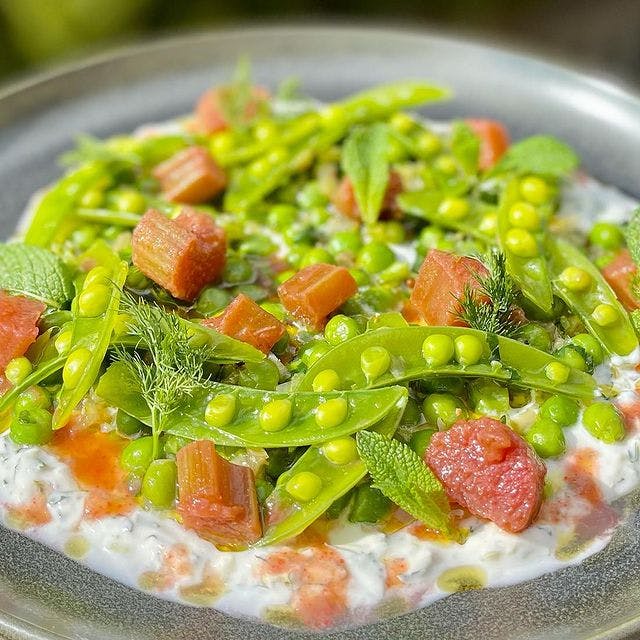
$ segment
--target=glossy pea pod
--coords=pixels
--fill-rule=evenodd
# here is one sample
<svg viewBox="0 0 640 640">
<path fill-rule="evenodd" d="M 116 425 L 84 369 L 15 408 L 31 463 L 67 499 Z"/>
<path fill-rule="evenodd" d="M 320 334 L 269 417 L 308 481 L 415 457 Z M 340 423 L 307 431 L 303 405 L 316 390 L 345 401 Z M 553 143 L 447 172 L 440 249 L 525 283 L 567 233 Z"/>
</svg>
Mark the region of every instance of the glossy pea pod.
<svg viewBox="0 0 640 640">
<path fill-rule="evenodd" d="M 76 214 L 80 219 L 87 222 L 105 225 L 113 225 L 128 228 L 133 228 L 140 222 L 141 215 L 137 213 L 126 211 L 116 211 L 104 208 L 78 208 Z"/>
<path fill-rule="evenodd" d="M 440 327 L 412 326 L 404 328 L 385 328 L 367 332 L 333 348 L 312 365 L 295 386 L 298 391 L 310 390 L 317 375 L 326 370 L 338 371 L 342 389 L 373 388 L 399 384 L 412 380 L 436 377 L 466 377 L 489 378 L 527 389 L 533 388 L 580 398 L 593 398 L 596 387 L 594 379 L 586 373 L 570 368 L 556 358 L 544 352 L 514 340 L 472 329 L 459 327 Z M 444 343 L 450 343 L 450 351 L 439 363 L 428 363 L 423 354 L 424 341 L 432 336 L 443 337 Z M 479 348 L 477 361 L 472 364 L 456 361 L 453 345 L 460 339 L 465 340 L 470 337 Z M 363 369 L 367 354 L 377 354 L 380 363 L 375 376 L 367 375 Z M 566 381 L 559 382 L 550 378 L 547 372 L 556 366 L 566 374 Z"/>
<path fill-rule="evenodd" d="M 525 297 L 545 313 L 551 313 L 553 305 L 553 292 L 549 277 L 549 271 L 545 254 L 545 240 L 547 236 L 545 229 L 545 218 L 534 211 L 532 218 L 537 218 L 536 224 L 528 224 L 522 227 L 514 225 L 510 216 L 510 211 L 519 201 L 519 180 L 512 180 L 505 188 L 498 211 L 498 232 L 499 242 L 506 259 L 506 269 Z M 528 207 L 532 205 L 522 203 Z"/>
<path fill-rule="evenodd" d="M 106 186 L 112 181 L 107 165 L 102 162 L 91 162 L 69 173 L 53 186 L 44 196 L 36 208 L 24 239 L 24 243 L 44 247 L 49 247 L 56 237 L 60 229 L 74 217 L 75 209 L 81 198 L 86 192 L 93 188 Z"/>
<path fill-rule="evenodd" d="M 627 313 L 600 272 L 580 250 L 564 240 L 549 238 L 547 244 L 553 286 L 556 293 L 581 320 L 590 332 L 608 353 L 625 356 L 638 347 L 638 340 Z"/>
<path fill-rule="evenodd" d="M 457 211 L 446 206 L 447 196 L 439 191 L 419 191 L 404 193 L 397 197 L 397 203 L 401 210 L 408 214 L 428 221 L 444 228 L 462 232 L 485 242 L 491 242 L 495 240 L 497 222 L 494 208 L 481 202 L 472 202 L 468 204 L 466 210 L 460 206 Z"/>
<path fill-rule="evenodd" d="M 127 274 L 128 266 L 113 253 L 106 253 L 101 264 L 88 273 L 82 286 L 72 303 L 73 321 L 71 327 L 71 337 L 69 349 L 63 370 L 63 385 L 58 394 L 56 406 L 53 417 L 53 428 L 58 429 L 64 426 L 72 412 L 92 386 L 96 379 L 110 343 L 118 314 L 121 293 Z"/>
<path fill-rule="evenodd" d="M 279 476 L 276 486 L 266 500 L 265 530 L 257 546 L 267 546 L 290 538 L 300 533 L 321 516 L 330 506 L 353 488 L 365 477 L 367 470 L 363 462 L 358 455 L 354 438 L 348 437 L 318 445 L 310 446 L 291 468 Z M 407 401 L 407 391 L 403 389 L 403 394 L 393 410 L 375 427 L 375 430 L 391 438 L 397 427 Z M 336 457 L 336 451 L 340 451 L 341 455 Z"/>
<path fill-rule="evenodd" d="M 338 391 L 323 393 L 268 392 L 239 386 L 207 382 L 181 405 L 166 422 L 165 433 L 193 440 L 207 439 L 223 446 L 273 448 L 306 446 L 349 435 L 377 424 L 403 400 L 407 391 L 400 387 L 363 391 Z M 148 408 L 121 364 L 116 363 L 110 367 L 100 380 L 96 392 L 103 400 L 148 424 L 150 420 Z"/>
</svg>

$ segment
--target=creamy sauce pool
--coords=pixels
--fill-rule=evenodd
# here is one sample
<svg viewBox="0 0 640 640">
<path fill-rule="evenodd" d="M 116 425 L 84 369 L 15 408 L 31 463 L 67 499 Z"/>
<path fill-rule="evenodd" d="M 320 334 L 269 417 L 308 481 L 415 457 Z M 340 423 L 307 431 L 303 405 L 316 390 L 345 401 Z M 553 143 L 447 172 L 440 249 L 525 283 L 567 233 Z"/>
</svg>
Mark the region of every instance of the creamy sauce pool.
<svg viewBox="0 0 640 640">
<path fill-rule="evenodd" d="M 437 541 L 421 524 L 409 522 L 401 511 L 393 516 L 384 533 L 371 526 L 320 521 L 289 544 L 232 553 L 220 551 L 167 515 L 145 510 L 129 497 L 116 460 L 123 445 L 111 438 L 112 417 L 109 413 L 101 417 L 101 429 L 79 442 L 80 434 L 59 435 L 48 448 L 18 446 L 5 436 L 0 438 L 0 515 L 2 522 L 118 581 L 170 600 L 215 608 L 233 615 L 261 618 L 276 624 L 301 624 L 315 628 L 357 624 L 421 607 L 458 589 L 515 584 L 581 561 L 607 545 L 621 516 L 610 504 L 640 486 L 640 435 L 636 415 L 640 415 L 640 396 L 636 395 L 640 352 L 623 359 L 617 358 L 598 367 L 595 377 L 620 391 L 616 402 L 627 418 L 628 435 L 624 441 L 610 445 L 593 438 L 579 422 L 565 431 L 568 453 L 560 460 L 546 460 L 548 494 L 537 520 L 528 530 L 514 536 L 491 523 L 468 517 L 463 523 L 472 531 L 464 545 Z M 561 216 L 586 229 L 594 218 L 622 222 L 636 202 L 584 175 L 564 188 Z M 513 411 L 513 422 L 524 427 L 536 417 L 533 405 Z M 143 128 L 139 133 L 145 135 L 176 129 L 176 123 Z M 393 247 L 398 256 L 408 260 L 412 251 L 404 245 Z M 79 458 L 73 451 L 85 451 Z"/>
</svg>

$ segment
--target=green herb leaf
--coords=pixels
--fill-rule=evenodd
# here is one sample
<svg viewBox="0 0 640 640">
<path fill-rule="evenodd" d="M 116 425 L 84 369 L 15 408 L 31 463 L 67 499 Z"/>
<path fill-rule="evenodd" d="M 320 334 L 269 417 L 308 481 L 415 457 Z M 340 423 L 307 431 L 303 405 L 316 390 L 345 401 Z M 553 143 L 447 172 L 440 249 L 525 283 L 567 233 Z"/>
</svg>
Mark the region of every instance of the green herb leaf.
<svg viewBox="0 0 640 640">
<path fill-rule="evenodd" d="M 640 208 L 633 211 L 625 231 L 625 235 L 626 243 L 634 263 L 638 266 L 640 265 Z"/>
<path fill-rule="evenodd" d="M 343 147 L 342 166 L 345 173 L 349 178 L 353 185 L 355 197 L 364 222 L 370 224 L 376 222 L 381 209 L 389 178 L 389 169 L 387 157 L 388 137 L 388 127 L 384 124 L 379 123 L 366 127 L 361 127 L 354 130 L 347 139 Z"/>
<path fill-rule="evenodd" d="M 361 431 L 356 435 L 358 451 L 373 481 L 373 485 L 400 507 L 434 530 L 450 538 L 459 539 L 459 533 L 452 522 L 449 504 L 443 487 L 438 479 L 418 455 L 405 444 L 372 431 Z"/>
<path fill-rule="evenodd" d="M 247 56 L 242 56 L 237 63 L 233 78 L 231 83 L 218 89 L 219 101 L 220 107 L 226 120 L 233 128 L 239 128 L 249 124 L 247 117 L 247 108 L 253 98 L 253 86 L 252 72 L 250 60 Z"/>
<path fill-rule="evenodd" d="M 22 295 L 42 301 L 50 307 L 57 308 L 61 307 L 73 297 L 73 288 L 71 274 L 62 261 L 52 252 L 43 248 L 16 243 L 0 245 L 0 289 L 15 295 Z"/>
<path fill-rule="evenodd" d="M 552 178 L 561 178 L 573 172 L 579 166 L 579 158 L 571 148 L 555 137 L 539 135 L 527 138 L 511 146 L 491 171 L 490 174 L 508 173 L 512 172 L 518 174 L 535 174 Z"/>
<path fill-rule="evenodd" d="M 457 160 L 467 174 L 476 174 L 478 170 L 479 155 L 480 149 L 480 139 L 466 123 L 462 122 L 456 122 L 453 126 L 451 141 L 451 150 L 452 154 Z"/>
</svg>

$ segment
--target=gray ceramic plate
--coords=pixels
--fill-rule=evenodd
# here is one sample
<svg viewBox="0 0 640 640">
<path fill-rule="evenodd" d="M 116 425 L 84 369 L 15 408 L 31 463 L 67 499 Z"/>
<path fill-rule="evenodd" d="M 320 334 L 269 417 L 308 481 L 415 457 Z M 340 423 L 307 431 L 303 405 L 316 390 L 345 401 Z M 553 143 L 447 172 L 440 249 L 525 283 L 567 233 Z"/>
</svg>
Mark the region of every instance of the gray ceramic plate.
<svg viewBox="0 0 640 640">
<path fill-rule="evenodd" d="M 269 86 L 290 75 L 299 76 L 306 92 L 323 99 L 334 98 L 372 84 L 407 77 L 427 78 L 452 87 L 457 97 L 451 102 L 428 111 L 430 115 L 447 117 L 464 115 L 491 116 L 507 122 L 515 136 L 545 131 L 565 138 L 578 149 L 588 170 L 640 197 L 640 100 L 614 87 L 552 65 L 485 46 L 425 35 L 376 30 L 283 27 L 213 33 L 142 46 L 10 89 L 0 96 L 0 238 L 9 234 L 30 194 L 58 174 L 54 159 L 79 131 L 101 136 L 187 111 L 204 87 L 226 78 L 240 54 L 249 53 L 258 79 Z M 468 638 L 629 638 L 640 633 L 640 517 L 634 509 L 607 549 L 582 564 L 515 587 L 458 594 L 418 612 L 333 636 L 346 639 L 405 638 L 449 640 Z M 297 635 L 225 617 L 215 611 L 178 606 L 138 593 L 93 573 L 23 537 L 3 529 L 0 533 L 0 632 L 15 638 L 60 638 L 96 640 L 194 640 L 250 637 L 254 640 L 292 638 Z"/>
</svg>

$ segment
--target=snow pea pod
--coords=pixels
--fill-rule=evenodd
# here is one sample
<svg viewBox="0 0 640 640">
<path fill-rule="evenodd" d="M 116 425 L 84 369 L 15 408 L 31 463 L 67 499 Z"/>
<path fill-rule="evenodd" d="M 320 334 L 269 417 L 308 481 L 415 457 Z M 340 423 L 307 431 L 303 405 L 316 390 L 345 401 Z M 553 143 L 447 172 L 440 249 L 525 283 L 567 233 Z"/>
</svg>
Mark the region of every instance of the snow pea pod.
<svg viewBox="0 0 640 640">
<path fill-rule="evenodd" d="M 627 355 L 638 347 L 638 340 L 627 313 L 600 272 L 580 250 L 564 240 L 548 238 L 547 249 L 550 262 L 552 282 L 555 292 L 582 321 L 589 331 L 609 354 Z"/>
<path fill-rule="evenodd" d="M 207 439 L 224 446 L 271 448 L 305 446 L 345 436 L 374 425 L 397 406 L 406 395 L 406 390 L 397 386 L 383 389 L 318 393 L 267 392 L 234 385 L 208 382 L 195 392 L 175 411 L 167 422 L 165 432 L 192 440 Z M 150 420 L 148 408 L 136 390 L 136 386 L 120 363 L 110 366 L 100 380 L 95 392 L 104 400 L 146 423 Z"/>
<path fill-rule="evenodd" d="M 111 180 L 107 165 L 101 162 L 91 162 L 69 173 L 53 186 L 44 196 L 36 208 L 24 239 L 24 243 L 45 247 L 50 246 L 63 222 L 75 213 L 75 207 L 84 193 L 97 186 L 107 186 Z"/>
<path fill-rule="evenodd" d="M 71 326 L 71 335 L 70 346 L 63 370 L 63 385 L 57 396 L 57 402 L 53 417 L 53 428 L 58 429 L 64 426 L 72 412 L 92 386 L 98 374 L 111 340 L 118 313 L 121 293 L 128 271 L 127 263 L 121 261 L 115 253 L 107 253 L 103 258 L 102 263 L 87 274 L 85 281 L 72 303 L 73 320 Z"/>
<path fill-rule="evenodd" d="M 333 348 L 312 365 L 296 385 L 296 391 L 306 391 L 311 389 L 315 378 L 320 372 L 330 369 L 337 371 L 342 389 L 373 388 L 397 384 L 411 380 L 439 377 L 472 377 L 496 379 L 518 387 L 539 389 L 575 397 L 591 398 L 594 394 L 596 385 L 594 379 L 586 373 L 564 366 L 568 377 L 561 384 L 547 376 L 549 364 L 553 368 L 561 364 L 558 359 L 544 352 L 514 340 L 462 327 L 440 327 L 413 326 L 404 328 L 384 328 L 364 333 Z M 438 364 L 428 363 L 423 354 L 424 342 L 432 336 L 444 337 L 443 341 L 451 344 L 450 352 Z M 481 348 L 473 364 L 458 362 L 453 352 L 453 345 L 461 338 L 463 342 L 470 339 Z M 364 354 L 378 352 L 378 362 L 387 363 L 386 367 L 380 366 L 375 376 L 365 374 L 367 360 Z"/>
<path fill-rule="evenodd" d="M 398 206 L 406 213 L 416 217 L 424 219 L 432 223 L 451 230 L 463 232 L 484 242 L 490 242 L 494 240 L 495 232 L 495 224 L 489 224 L 494 209 L 480 202 L 469 203 L 469 210 L 460 215 L 455 215 L 451 208 L 442 205 L 448 196 L 438 191 L 418 191 L 404 193 L 397 197 Z"/>
<path fill-rule="evenodd" d="M 81 219 L 89 222 L 107 225 L 113 225 L 130 228 L 134 228 L 141 219 L 141 215 L 137 213 L 125 211 L 118 211 L 102 208 L 79 208 L 76 212 L 77 216 Z"/>
<path fill-rule="evenodd" d="M 258 541 L 257 546 L 267 546 L 290 538 L 300 533 L 321 516 L 334 502 L 342 497 L 363 479 L 367 471 L 364 464 L 358 455 L 353 438 L 343 443 L 348 453 L 338 460 L 330 454 L 330 443 L 310 446 L 291 468 L 279 476 L 276 486 L 266 500 L 265 530 L 262 538 Z M 407 391 L 403 388 L 403 394 L 396 405 L 373 430 L 390 437 L 395 432 L 407 401 Z M 316 484 L 316 495 L 301 496 L 295 493 L 296 482 L 300 478 L 314 480 Z"/>
<path fill-rule="evenodd" d="M 510 212 L 512 208 L 519 200 L 519 188 L 518 183 L 515 179 L 508 184 L 502 196 L 498 213 L 498 233 L 500 245 L 506 259 L 507 270 L 526 298 L 546 313 L 551 313 L 553 305 L 553 293 L 549 277 L 547 261 L 544 254 L 546 233 L 544 220 L 542 216 L 538 216 L 538 224 L 525 227 L 515 226 L 510 218 Z"/>
</svg>

